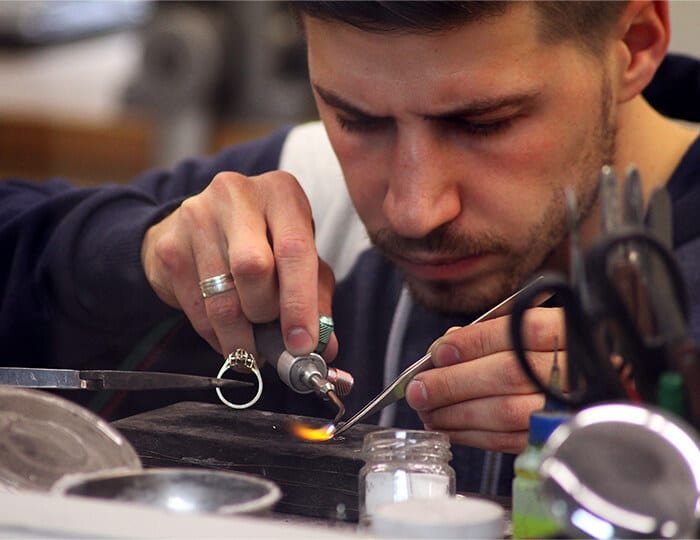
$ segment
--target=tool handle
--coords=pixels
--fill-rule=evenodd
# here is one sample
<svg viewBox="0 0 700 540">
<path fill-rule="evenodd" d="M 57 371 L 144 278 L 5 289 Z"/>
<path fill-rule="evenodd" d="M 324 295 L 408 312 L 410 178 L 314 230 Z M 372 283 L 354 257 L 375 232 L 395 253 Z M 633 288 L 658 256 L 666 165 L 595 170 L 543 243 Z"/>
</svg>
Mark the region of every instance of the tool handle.
<svg viewBox="0 0 700 540">
<path fill-rule="evenodd" d="M 263 358 L 272 365 L 277 368 L 279 358 L 286 349 L 284 343 L 279 320 L 275 320 L 267 323 L 254 324 L 253 328 L 256 348 L 258 355 Z"/>
<path fill-rule="evenodd" d="M 314 392 L 319 393 L 325 393 L 329 389 L 333 389 L 333 384 L 328 381 L 328 368 L 324 359 L 316 352 L 307 355 L 295 356 L 286 350 L 281 333 L 280 322 L 276 320 L 268 323 L 258 324 L 253 326 L 257 352 L 275 368 L 282 381 L 293 390 L 302 394 Z M 320 319 L 320 340 L 316 351 L 321 351 L 325 347 L 332 332 L 332 323 L 331 319 L 322 315 Z"/>
<path fill-rule="evenodd" d="M 277 367 L 277 361 L 285 350 L 279 319 L 270 322 L 255 324 L 253 328 L 256 347 L 258 354 Z M 319 315 L 319 339 L 318 344 L 314 352 L 319 355 L 323 352 L 328 342 L 333 331 L 333 322 L 331 318 L 324 315 Z"/>
</svg>

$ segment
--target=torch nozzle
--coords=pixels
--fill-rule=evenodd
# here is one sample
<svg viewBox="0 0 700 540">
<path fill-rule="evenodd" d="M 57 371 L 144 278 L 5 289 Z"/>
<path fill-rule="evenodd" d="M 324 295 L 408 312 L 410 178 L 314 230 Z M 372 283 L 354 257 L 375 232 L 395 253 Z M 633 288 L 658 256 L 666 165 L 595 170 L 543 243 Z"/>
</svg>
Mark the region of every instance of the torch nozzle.
<svg viewBox="0 0 700 540">
<path fill-rule="evenodd" d="M 334 426 L 345 414 L 345 407 L 339 397 L 335 387 L 331 382 L 317 374 L 314 374 L 309 377 L 309 381 L 312 385 L 316 394 L 327 400 L 331 401 L 338 411 L 333 421 Z"/>
<path fill-rule="evenodd" d="M 338 408 L 338 412 L 332 422 L 334 426 L 337 425 L 340 420 L 344 417 L 345 413 L 345 407 L 344 405 L 337 395 L 335 391 L 331 390 L 326 393 L 330 401 Z"/>
</svg>

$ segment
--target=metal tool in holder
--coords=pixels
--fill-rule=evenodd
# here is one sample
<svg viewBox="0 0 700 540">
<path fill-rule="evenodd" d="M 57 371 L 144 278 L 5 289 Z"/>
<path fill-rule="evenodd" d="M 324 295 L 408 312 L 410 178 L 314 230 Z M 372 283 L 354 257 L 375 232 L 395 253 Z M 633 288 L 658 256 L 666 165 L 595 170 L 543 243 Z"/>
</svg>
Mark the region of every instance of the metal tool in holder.
<svg viewBox="0 0 700 540">
<path fill-rule="evenodd" d="M 30 388 L 81 390 L 121 390 L 136 391 L 159 390 L 229 389 L 236 389 L 252 386 L 250 382 L 186 374 L 142 371 L 53 369 L 45 368 L 0 367 L 0 385 L 5 385 Z"/>
</svg>

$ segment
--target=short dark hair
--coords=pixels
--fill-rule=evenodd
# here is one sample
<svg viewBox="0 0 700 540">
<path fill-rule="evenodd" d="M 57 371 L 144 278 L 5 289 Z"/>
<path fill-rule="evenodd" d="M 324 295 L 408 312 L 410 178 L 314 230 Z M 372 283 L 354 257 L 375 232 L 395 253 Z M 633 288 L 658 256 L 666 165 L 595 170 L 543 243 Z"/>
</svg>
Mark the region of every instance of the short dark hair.
<svg viewBox="0 0 700 540">
<path fill-rule="evenodd" d="M 567 1 L 547 1 L 535 2 L 535 7 L 540 16 L 539 21 L 540 25 L 539 30 L 540 36 L 545 42 L 556 43 L 568 40 L 579 43 L 586 50 L 596 55 L 601 53 L 606 41 L 610 36 L 623 11 L 628 4 L 628 0 L 608 1 Z"/>
<path fill-rule="evenodd" d="M 409 32 L 428 33 L 449 30 L 465 24 L 479 21 L 504 14 L 513 2 L 505 1 L 325 1 L 296 1 L 290 3 L 292 10 L 300 20 L 302 15 L 327 21 L 341 22 L 369 32 Z M 599 53 L 628 1 L 564 1 L 534 1 L 535 10 L 539 14 L 540 36 L 545 42 L 554 43 L 568 40 L 580 43 L 585 50 L 595 54 Z"/>
</svg>

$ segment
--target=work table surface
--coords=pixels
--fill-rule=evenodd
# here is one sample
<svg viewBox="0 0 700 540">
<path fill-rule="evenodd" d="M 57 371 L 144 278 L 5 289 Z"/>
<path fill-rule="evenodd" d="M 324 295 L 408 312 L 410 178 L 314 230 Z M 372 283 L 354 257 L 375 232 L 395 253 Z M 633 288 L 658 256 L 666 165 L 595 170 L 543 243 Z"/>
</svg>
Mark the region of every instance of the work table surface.
<svg viewBox="0 0 700 540">
<path fill-rule="evenodd" d="M 276 482 L 283 492 L 283 497 L 276 507 L 278 511 L 294 515 L 332 520 L 357 521 L 357 475 L 363 464 L 361 449 L 364 435 L 380 428 L 368 425 L 358 425 L 340 437 L 324 442 L 311 442 L 298 439 L 289 432 L 289 424 L 296 420 L 315 427 L 321 427 L 323 420 L 254 410 L 234 411 L 222 405 L 191 402 L 184 402 L 121 420 L 113 424 L 135 448 L 145 467 L 193 466 L 255 474 Z"/>
</svg>

